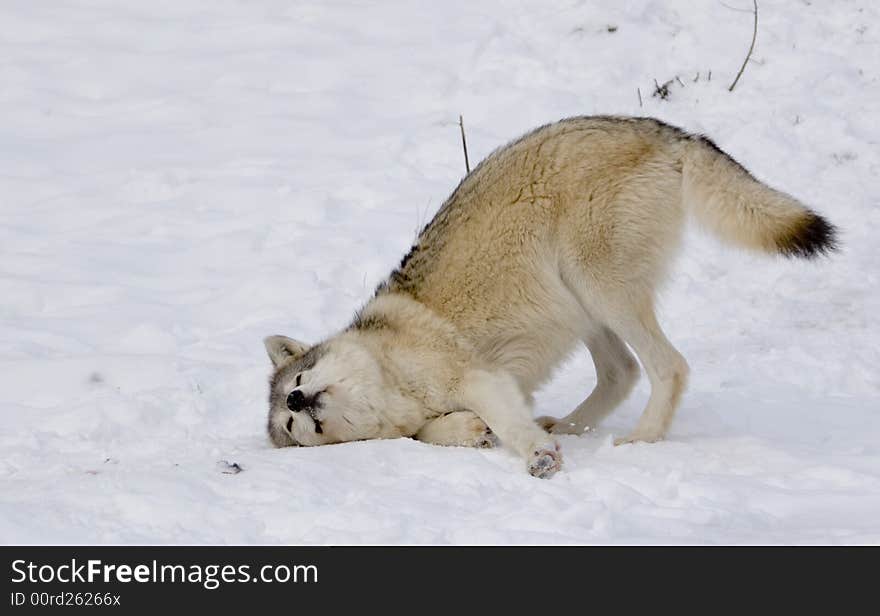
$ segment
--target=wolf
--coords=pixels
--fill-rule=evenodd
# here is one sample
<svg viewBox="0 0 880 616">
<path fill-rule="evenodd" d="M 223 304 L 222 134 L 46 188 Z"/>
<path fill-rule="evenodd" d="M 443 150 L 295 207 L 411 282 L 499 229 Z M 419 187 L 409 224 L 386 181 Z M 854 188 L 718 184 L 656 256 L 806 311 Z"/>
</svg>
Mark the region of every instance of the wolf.
<svg viewBox="0 0 880 616">
<path fill-rule="evenodd" d="M 680 245 L 686 219 L 692 217 L 724 241 L 765 253 L 810 258 L 836 249 L 836 230 L 827 220 L 788 195 L 764 185 L 709 139 L 651 118 L 600 116 L 571 118 L 543 126 L 493 152 L 460 182 L 399 264 L 345 328 L 313 346 L 284 336 L 270 336 L 263 341 L 274 368 L 270 381 L 268 432 L 274 446 L 309 446 L 377 438 L 411 437 L 434 444 L 491 447 L 499 441 L 523 457 L 530 475 L 547 479 L 562 467 L 562 455 L 554 434 L 579 434 L 598 424 L 631 393 L 643 365 L 651 385 L 650 399 L 634 429 L 615 444 L 659 441 L 666 434 L 686 387 L 689 365 L 665 336 L 655 316 L 655 296 Z M 581 343 L 586 346 L 596 366 L 597 382 L 588 397 L 564 418 L 532 418 L 533 393 Z"/>
</svg>

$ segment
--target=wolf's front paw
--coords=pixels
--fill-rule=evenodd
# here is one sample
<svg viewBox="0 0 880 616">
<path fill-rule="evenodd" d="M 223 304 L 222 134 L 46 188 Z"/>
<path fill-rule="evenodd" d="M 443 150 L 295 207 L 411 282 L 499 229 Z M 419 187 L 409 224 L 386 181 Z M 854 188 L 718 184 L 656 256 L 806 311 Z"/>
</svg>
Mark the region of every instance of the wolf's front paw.
<svg viewBox="0 0 880 616">
<path fill-rule="evenodd" d="M 473 414 L 465 424 L 466 431 L 470 436 L 464 439 L 461 444 L 465 446 L 470 446 L 478 448 L 493 448 L 498 445 L 498 441 L 497 437 L 494 433 L 482 419 Z"/>
<path fill-rule="evenodd" d="M 547 444 L 534 449 L 528 463 L 528 472 L 533 476 L 540 478 L 550 478 L 561 469 L 562 461 L 562 455 L 558 444 L 553 441 Z"/>
<path fill-rule="evenodd" d="M 484 432 L 476 439 L 474 446 L 478 448 L 495 448 L 498 444 L 498 440 L 496 435 L 487 426 Z"/>
</svg>

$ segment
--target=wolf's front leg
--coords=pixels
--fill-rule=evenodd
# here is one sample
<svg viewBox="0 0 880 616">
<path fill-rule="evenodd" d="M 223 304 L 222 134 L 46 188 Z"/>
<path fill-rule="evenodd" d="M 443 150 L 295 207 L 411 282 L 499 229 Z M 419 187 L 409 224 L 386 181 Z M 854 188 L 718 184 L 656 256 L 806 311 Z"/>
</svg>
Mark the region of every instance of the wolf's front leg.
<svg viewBox="0 0 880 616">
<path fill-rule="evenodd" d="M 418 440 L 433 444 L 447 446 L 461 446 L 483 448 L 491 448 L 497 444 L 497 437 L 480 417 L 470 411 L 455 411 L 428 421 L 414 437 Z"/>
<path fill-rule="evenodd" d="M 531 410 L 515 379 L 506 372 L 492 372 L 484 370 L 469 370 L 461 381 L 459 394 L 461 405 L 479 415 L 503 443 L 526 459 L 528 472 L 536 477 L 549 478 L 561 468 L 562 458 L 558 444 L 533 421 Z"/>
</svg>

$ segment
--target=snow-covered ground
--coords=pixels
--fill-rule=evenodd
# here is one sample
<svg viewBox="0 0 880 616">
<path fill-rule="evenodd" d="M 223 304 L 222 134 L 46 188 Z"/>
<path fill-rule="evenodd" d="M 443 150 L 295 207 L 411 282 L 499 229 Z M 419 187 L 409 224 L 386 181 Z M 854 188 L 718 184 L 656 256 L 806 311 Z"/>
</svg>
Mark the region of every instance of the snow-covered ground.
<svg viewBox="0 0 880 616">
<path fill-rule="evenodd" d="M 751 1 L 381 1 L 377 2 L 191 0 L 42 2 L 5 0 L 0 5 L 0 543 L 880 543 L 880 294 L 877 289 L 880 269 L 880 7 L 871 1 L 762 0 L 756 51 L 734 93 L 727 90 L 745 55 L 752 33 Z M 503 450 L 442 449 L 406 439 L 273 451 L 264 434 L 269 363 L 260 340 L 276 332 L 316 341 L 346 324 L 464 174 L 457 114 L 463 113 L 472 163 L 533 126 L 571 115 L 603 113 L 650 115 L 709 135 L 762 179 L 805 200 L 842 228 L 843 251 L 817 263 L 747 256 L 693 230 L 662 300 L 662 322 L 693 368 L 690 387 L 667 442 L 615 448 L 610 441 L 633 425 L 647 397 L 647 382 L 596 433 L 562 439 L 566 468 L 549 482 L 528 477 L 519 458 Z M 539 396 L 536 414 L 565 414 L 591 390 L 595 374 L 584 351 L 569 362 Z M 676 77 L 667 100 L 651 96 L 654 86 Z M 233 475 L 221 461 L 243 468 Z"/>
</svg>

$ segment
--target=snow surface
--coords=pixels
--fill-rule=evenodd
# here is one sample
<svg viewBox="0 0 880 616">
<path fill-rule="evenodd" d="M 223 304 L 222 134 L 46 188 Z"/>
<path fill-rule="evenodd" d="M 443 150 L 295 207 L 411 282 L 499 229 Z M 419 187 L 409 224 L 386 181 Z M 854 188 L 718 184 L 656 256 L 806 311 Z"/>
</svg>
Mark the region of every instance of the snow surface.
<svg viewBox="0 0 880 616">
<path fill-rule="evenodd" d="M 880 188 L 880 7 L 866 1 L 762 1 L 755 54 L 733 94 L 727 90 L 745 55 L 753 27 L 748 1 L 400 2 L 178 0 L 43 2 L 3 0 L 0 11 L 0 542 L 16 543 L 880 543 L 880 376 L 878 350 Z M 842 228 L 843 251 L 816 263 L 749 256 L 693 231 L 662 300 L 662 322 L 693 368 L 690 387 L 667 442 L 615 447 L 610 442 L 633 426 L 649 392 L 644 378 L 633 397 L 595 433 L 561 439 L 566 469 L 548 482 L 531 478 L 509 451 L 434 447 L 407 439 L 303 449 L 271 450 L 264 432 L 269 365 L 260 340 L 280 332 L 316 342 L 346 324 L 464 174 L 457 115 L 463 113 L 472 163 L 530 128 L 565 116 L 601 113 L 650 115 L 709 135 L 759 177 L 805 200 Z M 565 414 L 591 390 L 595 376 L 586 352 L 579 352 L 539 395 L 536 414 Z M 667 101 L 651 96 L 654 85 L 676 77 Z"/>
</svg>

